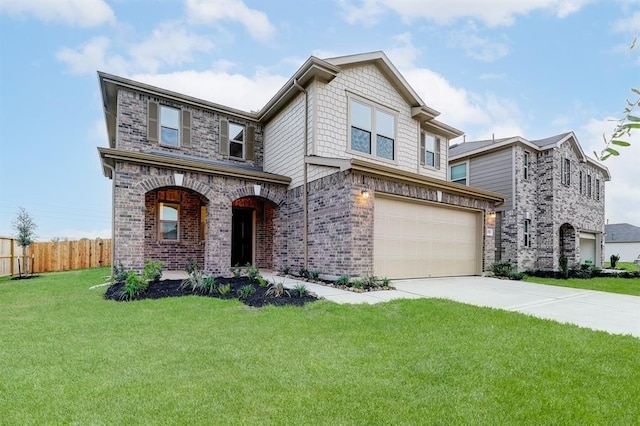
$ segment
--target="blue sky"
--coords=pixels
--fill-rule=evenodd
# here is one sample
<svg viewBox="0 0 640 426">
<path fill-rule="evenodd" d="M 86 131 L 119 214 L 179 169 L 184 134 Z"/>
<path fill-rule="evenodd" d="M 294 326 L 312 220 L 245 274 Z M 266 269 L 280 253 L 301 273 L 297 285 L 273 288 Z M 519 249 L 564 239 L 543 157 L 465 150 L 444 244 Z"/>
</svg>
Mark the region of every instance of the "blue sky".
<svg viewBox="0 0 640 426">
<path fill-rule="evenodd" d="M 2 130 L 0 157 L 0 235 L 14 235 L 10 224 L 22 206 L 36 219 L 40 239 L 110 237 L 111 181 L 103 176 L 96 148 L 107 144 L 96 71 L 104 71 L 244 110 L 259 110 L 310 55 L 321 57 L 383 50 L 428 105 L 443 113 L 439 119 L 466 132 L 468 140 L 519 135 L 532 140 L 574 130 L 586 153 L 603 148 L 602 135 L 612 128 L 611 118 L 619 117 L 632 87 L 640 87 L 640 47 L 630 53 L 627 47 L 640 30 L 640 1 L 636 0 L 446 0 L 337 0 L 333 1 L 149 0 L 0 0 L 0 126 Z M 640 156 L 640 138 L 637 132 L 620 157 L 605 161 L 614 178 L 606 185 L 606 216 L 610 223 L 628 222 L 640 226 L 640 175 L 636 161 Z"/>
</svg>

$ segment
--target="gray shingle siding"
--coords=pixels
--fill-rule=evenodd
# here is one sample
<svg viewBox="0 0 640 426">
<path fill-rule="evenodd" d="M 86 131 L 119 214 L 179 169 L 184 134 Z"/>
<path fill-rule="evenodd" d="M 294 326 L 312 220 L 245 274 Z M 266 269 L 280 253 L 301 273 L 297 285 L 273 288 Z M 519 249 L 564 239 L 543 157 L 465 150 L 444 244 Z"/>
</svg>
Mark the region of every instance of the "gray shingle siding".
<svg viewBox="0 0 640 426">
<path fill-rule="evenodd" d="M 506 199 L 505 203 L 499 210 L 509 210 L 513 208 L 513 202 L 512 198 L 513 190 L 513 155 L 511 147 L 482 156 L 469 159 L 469 185 L 478 188 L 488 190 L 502 194 Z"/>
</svg>

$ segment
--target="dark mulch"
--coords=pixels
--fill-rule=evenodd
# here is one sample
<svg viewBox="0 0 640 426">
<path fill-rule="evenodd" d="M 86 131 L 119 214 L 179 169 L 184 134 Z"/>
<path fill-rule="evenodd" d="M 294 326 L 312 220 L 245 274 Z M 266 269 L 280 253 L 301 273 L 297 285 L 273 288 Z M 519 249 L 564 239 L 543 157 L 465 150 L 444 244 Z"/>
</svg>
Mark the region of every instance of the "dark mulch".
<svg viewBox="0 0 640 426">
<path fill-rule="evenodd" d="M 11 280 L 22 280 L 36 278 L 40 277 L 40 275 L 35 274 L 31 274 L 29 275 L 24 275 L 12 277 Z"/>
<path fill-rule="evenodd" d="M 189 288 L 180 289 L 181 280 L 164 280 L 150 283 L 146 291 L 138 295 L 132 300 L 151 299 L 158 299 L 168 297 L 178 297 L 190 295 L 194 295 L 224 299 L 237 299 L 249 306 L 256 307 L 261 307 L 267 305 L 283 306 L 288 305 L 301 306 L 308 302 L 312 302 L 319 299 L 312 295 L 307 295 L 299 298 L 292 289 L 289 289 L 291 296 L 274 297 L 266 294 L 268 287 L 261 287 L 246 277 L 232 278 L 217 278 L 217 284 L 230 284 L 231 288 L 230 294 L 222 295 L 217 292 L 209 293 L 194 292 Z M 108 287 L 104 295 L 105 299 L 120 301 L 127 301 L 122 296 L 123 283 L 115 283 Z M 250 285 L 254 288 L 254 292 L 249 296 L 245 298 L 239 299 L 238 294 L 238 290 L 245 285 Z"/>
</svg>

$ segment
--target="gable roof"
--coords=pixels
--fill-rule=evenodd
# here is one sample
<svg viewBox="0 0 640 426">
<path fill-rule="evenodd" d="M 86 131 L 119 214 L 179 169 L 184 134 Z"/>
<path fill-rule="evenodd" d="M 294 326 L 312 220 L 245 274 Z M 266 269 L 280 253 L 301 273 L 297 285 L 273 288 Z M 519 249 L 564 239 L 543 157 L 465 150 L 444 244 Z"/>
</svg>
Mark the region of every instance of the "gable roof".
<svg viewBox="0 0 640 426">
<path fill-rule="evenodd" d="M 635 226 L 627 223 L 623 223 L 619 224 L 609 224 L 605 225 L 605 243 L 628 242 L 636 242 L 640 243 L 640 227 Z"/>
<path fill-rule="evenodd" d="M 528 140 L 520 136 L 516 136 L 504 138 L 475 141 L 466 141 L 462 143 L 450 146 L 449 151 L 449 162 L 457 161 L 469 157 L 482 155 L 494 151 L 516 144 L 520 144 L 525 146 L 532 150 L 539 151 L 544 151 L 559 147 L 564 143 L 568 141 L 576 151 L 581 162 L 587 163 L 603 171 L 606 179 L 610 181 L 611 177 L 607 167 L 592 159 L 585 154 L 573 131 L 560 134 L 537 140 Z"/>
</svg>

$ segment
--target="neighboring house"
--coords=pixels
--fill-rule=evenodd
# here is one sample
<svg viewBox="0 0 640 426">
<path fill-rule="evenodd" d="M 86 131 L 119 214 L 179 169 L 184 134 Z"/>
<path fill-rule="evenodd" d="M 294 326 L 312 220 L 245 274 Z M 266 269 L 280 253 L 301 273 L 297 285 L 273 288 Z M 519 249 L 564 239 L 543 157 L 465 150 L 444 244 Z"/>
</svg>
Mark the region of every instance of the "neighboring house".
<svg viewBox="0 0 640 426">
<path fill-rule="evenodd" d="M 163 260 L 166 269 L 182 270 L 190 257 L 202 265 L 207 273 L 228 275 L 232 265 L 252 264 L 266 269 L 316 270 L 324 274 L 360 276 L 371 274 L 393 278 L 482 274 L 494 261 L 493 223 L 488 216 L 505 200 L 499 194 L 447 181 L 447 157 L 449 141 L 463 133 L 435 119 L 439 113 L 425 104 L 382 52 L 375 52 L 322 60 L 311 56 L 259 112 L 246 112 L 100 72 L 99 78 L 108 133 L 109 148 L 98 148 L 105 175 L 113 180 L 113 232 L 114 260 L 139 271 L 147 259 Z"/>
<path fill-rule="evenodd" d="M 504 194 L 506 202 L 496 210 L 495 259 L 516 261 L 518 270 L 536 269 L 558 270 L 560 255 L 567 256 L 571 268 L 586 262 L 602 267 L 603 249 L 605 182 L 611 180 L 607 168 L 585 155 L 574 133 L 569 132 L 539 140 L 529 140 L 519 137 L 467 142 L 451 146 L 449 152 L 449 168 L 451 181 Z"/>
<path fill-rule="evenodd" d="M 605 260 L 608 261 L 612 255 L 619 255 L 622 262 L 633 262 L 640 258 L 640 227 L 635 226 L 625 223 L 620 224 L 609 224 L 605 225 Z"/>
</svg>

